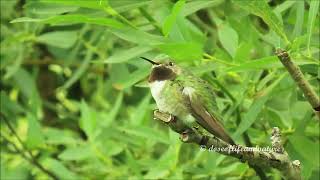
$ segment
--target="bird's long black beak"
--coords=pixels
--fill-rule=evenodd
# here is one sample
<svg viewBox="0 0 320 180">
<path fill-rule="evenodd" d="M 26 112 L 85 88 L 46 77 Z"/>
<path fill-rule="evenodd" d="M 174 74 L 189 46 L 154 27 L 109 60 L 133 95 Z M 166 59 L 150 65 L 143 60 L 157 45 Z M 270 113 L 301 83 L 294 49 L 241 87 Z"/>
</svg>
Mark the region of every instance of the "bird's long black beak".
<svg viewBox="0 0 320 180">
<path fill-rule="evenodd" d="M 160 64 L 149 59 L 144 57 L 139 57 L 149 62 L 154 65 L 158 65 Z"/>
</svg>

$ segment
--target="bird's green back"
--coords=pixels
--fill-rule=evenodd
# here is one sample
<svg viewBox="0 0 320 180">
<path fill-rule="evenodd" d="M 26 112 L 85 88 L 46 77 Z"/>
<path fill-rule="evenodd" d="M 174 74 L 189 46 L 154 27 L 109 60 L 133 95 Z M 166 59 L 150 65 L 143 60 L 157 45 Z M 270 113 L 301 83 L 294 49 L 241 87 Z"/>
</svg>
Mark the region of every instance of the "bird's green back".
<svg viewBox="0 0 320 180">
<path fill-rule="evenodd" d="M 209 113 L 221 121 L 221 117 L 216 102 L 216 95 L 211 84 L 197 76 L 196 76 L 189 71 L 183 69 L 181 73 L 176 79 L 177 81 L 181 81 L 182 86 L 185 87 L 190 87 L 194 89 L 195 91 L 193 92 L 196 97 Z"/>
</svg>

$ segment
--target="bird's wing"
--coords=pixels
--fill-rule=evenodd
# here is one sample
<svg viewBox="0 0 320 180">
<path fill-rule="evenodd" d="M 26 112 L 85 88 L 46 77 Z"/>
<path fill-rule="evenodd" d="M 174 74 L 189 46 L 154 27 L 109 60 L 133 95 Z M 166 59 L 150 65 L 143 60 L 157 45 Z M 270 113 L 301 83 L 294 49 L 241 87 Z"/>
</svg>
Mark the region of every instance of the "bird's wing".
<svg viewBox="0 0 320 180">
<path fill-rule="evenodd" d="M 203 105 L 206 103 L 201 101 L 201 95 L 196 92 L 194 88 L 190 87 L 184 87 L 183 92 L 183 93 L 186 97 L 189 103 L 192 115 L 194 116 L 198 124 L 202 126 L 204 128 L 209 132 L 221 139 L 231 144 L 235 144 L 233 140 L 231 138 L 226 132 L 223 126 L 220 122 L 218 118 L 214 114 L 210 114 L 206 107 Z"/>
</svg>

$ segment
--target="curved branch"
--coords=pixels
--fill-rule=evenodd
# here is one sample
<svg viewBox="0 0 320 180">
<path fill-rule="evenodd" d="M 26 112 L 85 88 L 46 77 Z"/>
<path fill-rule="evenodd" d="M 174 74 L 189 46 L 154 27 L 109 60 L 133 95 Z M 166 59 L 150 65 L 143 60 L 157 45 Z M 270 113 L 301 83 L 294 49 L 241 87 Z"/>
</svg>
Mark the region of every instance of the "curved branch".
<svg viewBox="0 0 320 180">
<path fill-rule="evenodd" d="M 200 145 L 201 149 L 205 149 L 212 150 L 224 155 L 231 156 L 238 159 L 242 162 L 248 162 L 248 164 L 253 165 L 260 167 L 272 167 L 281 171 L 284 178 L 292 180 L 301 180 L 300 166 L 300 162 L 297 160 L 291 162 L 288 155 L 283 148 L 280 140 L 281 136 L 279 128 L 275 127 L 273 131 L 271 139 L 272 141 L 272 148 L 260 148 L 265 151 L 255 150 L 258 147 L 247 147 L 240 145 L 231 145 L 218 138 L 214 136 L 209 136 L 203 135 L 196 130 L 193 129 L 184 124 L 183 122 L 172 115 L 155 110 L 154 113 L 154 118 L 159 120 L 165 123 L 174 131 L 181 134 L 180 138 L 183 142 L 188 143 L 194 143 Z"/>
<path fill-rule="evenodd" d="M 277 49 L 276 52 L 276 54 L 283 65 L 287 70 L 290 74 L 293 79 L 297 84 L 303 93 L 308 102 L 310 103 L 313 108 L 317 113 L 316 113 L 320 118 L 320 101 L 319 97 L 316 93 L 312 88 L 308 81 L 304 78 L 303 74 L 298 66 L 294 64 L 291 60 L 290 56 L 289 56 L 288 52 L 282 49 Z"/>
</svg>

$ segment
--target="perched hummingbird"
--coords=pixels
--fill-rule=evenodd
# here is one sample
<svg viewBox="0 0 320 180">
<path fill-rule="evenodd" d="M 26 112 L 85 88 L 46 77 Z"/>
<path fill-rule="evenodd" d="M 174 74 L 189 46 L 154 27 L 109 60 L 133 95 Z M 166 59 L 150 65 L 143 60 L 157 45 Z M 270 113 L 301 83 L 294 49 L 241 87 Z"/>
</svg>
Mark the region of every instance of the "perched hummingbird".
<svg viewBox="0 0 320 180">
<path fill-rule="evenodd" d="M 218 107 L 217 109 L 215 98 L 215 94 L 209 83 L 194 75 L 188 70 L 177 65 L 172 62 L 164 63 L 159 63 L 143 57 L 140 57 L 152 64 L 152 69 L 148 79 L 149 86 L 153 97 L 160 111 L 174 115 L 180 119 L 189 126 L 192 127 L 199 125 L 209 132 L 228 143 L 235 144 L 234 142 L 226 132 L 217 114 Z"/>
</svg>

